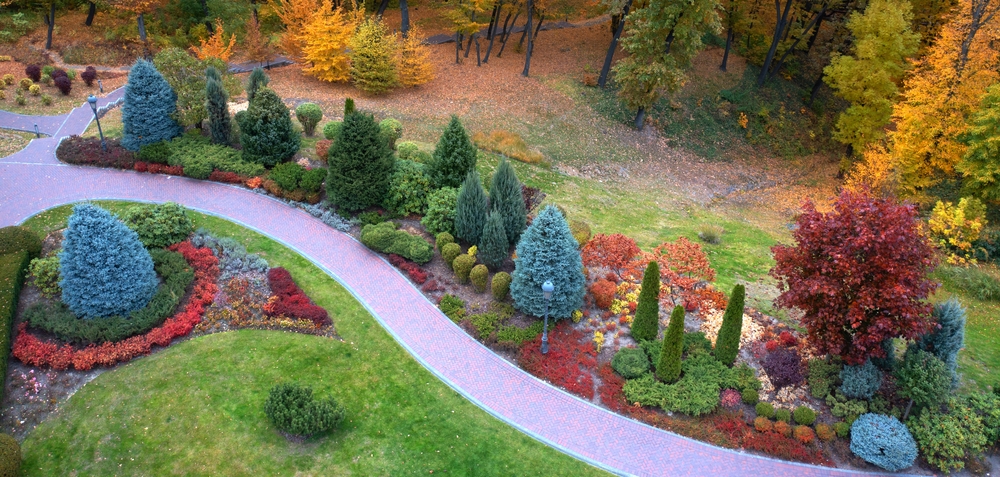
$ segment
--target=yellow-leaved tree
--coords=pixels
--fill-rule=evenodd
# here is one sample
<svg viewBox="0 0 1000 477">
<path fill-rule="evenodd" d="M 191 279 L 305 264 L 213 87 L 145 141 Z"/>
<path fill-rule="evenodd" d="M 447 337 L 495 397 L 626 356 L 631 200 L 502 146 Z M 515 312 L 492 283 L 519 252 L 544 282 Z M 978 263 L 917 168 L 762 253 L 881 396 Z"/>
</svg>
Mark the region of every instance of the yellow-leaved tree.
<svg viewBox="0 0 1000 477">
<path fill-rule="evenodd" d="M 200 46 L 191 46 L 191 50 L 200 60 L 205 60 L 209 58 L 217 58 L 227 62 L 232 55 L 234 47 L 236 43 L 236 35 L 230 35 L 228 43 L 225 39 L 225 33 L 221 19 L 217 19 L 214 32 L 207 40 L 200 40 Z"/>
<path fill-rule="evenodd" d="M 421 41 L 421 32 L 415 27 L 411 27 L 408 35 L 400 40 L 398 51 L 399 55 L 397 61 L 397 73 L 400 86 L 409 87 L 424 84 L 434 79 L 433 67 L 430 61 L 430 51 Z"/>
<path fill-rule="evenodd" d="M 356 86 L 363 91 L 373 94 L 380 94 L 391 90 L 399 84 L 396 69 L 396 43 L 394 37 L 388 34 L 385 24 L 377 17 L 370 17 L 361 23 L 351 41 L 350 75 Z"/>
<path fill-rule="evenodd" d="M 867 146 L 864 150 L 862 159 L 854 163 L 844 182 L 844 189 L 853 192 L 866 192 L 876 197 L 885 198 L 895 195 L 898 179 L 894 166 L 892 156 L 882 142 L 877 142 Z"/>
<path fill-rule="evenodd" d="M 311 23 L 313 16 L 322 8 L 318 0 L 271 0 L 271 6 L 285 28 L 280 40 L 281 49 L 288 55 L 296 59 L 302 59 L 302 51 L 306 38 L 304 34 L 307 26 Z M 325 11 L 330 11 L 329 6 Z"/>
<path fill-rule="evenodd" d="M 314 14 L 304 30 L 300 39 L 302 46 L 302 59 L 310 65 L 304 68 L 303 72 L 323 81 L 336 82 L 349 80 L 351 76 L 350 69 L 350 58 L 347 51 L 355 28 L 355 14 L 347 13 L 341 8 L 333 8 L 330 0 L 325 0 L 320 8 Z"/>
</svg>

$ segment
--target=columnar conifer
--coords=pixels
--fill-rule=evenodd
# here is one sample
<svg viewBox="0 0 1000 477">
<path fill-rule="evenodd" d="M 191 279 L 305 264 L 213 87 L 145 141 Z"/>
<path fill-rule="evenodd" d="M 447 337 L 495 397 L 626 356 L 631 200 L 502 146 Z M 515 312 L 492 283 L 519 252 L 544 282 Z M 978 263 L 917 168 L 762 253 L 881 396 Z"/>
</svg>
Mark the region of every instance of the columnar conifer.
<svg viewBox="0 0 1000 477">
<path fill-rule="evenodd" d="M 491 209 L 499 211 L 504 221 L 504 225 L 509 243 L 517 243 L 526 226 L 527 213 L 522 192 L 522 184 L 518 179 L 512 166 L 506 159 L 502 158 L 497 170 L 493 176 L 490 189 Z"/>
<path fill-rule="evenodd" d="M 723 321 L 716 340 L 715 349 L 715 357 L 720 363 L 730 366 L 734 363 L 739 351 L 740 340 L 742 329 L 745 295 L 745 286 L 740 284 L 735 286 L 723 316 Z"/>
<path fill-rule="evenodd" d="M 472 170 L 468 174 L 459 191 L 456 207 L 455 228 L 457 238 L 472 244 L 479 244 L 487 218 L 488 202 L 486 194 L 481 183 L 479 174 L 476 170 Z"/>
<path fill-rule="evenodd" d="M 477 156 L 477 149 L 470 140 L 457 116 L 453 115 L 446 129 L 442 135 L 434 151 L 432 160 L 429 166 L 429 174 L 438 187 L 459 187 L 469 172 L 475 168 Z"/>
<path fill-rule="evenodd" d="M 495 271 L 499 269 L 503 264 L 507 257 L 509 249 L 509 244 L 503 226 L 503 221 L 498 211 L 494 210 L 489 215 L 483 230 L 478 249 L 478 255 L 480 259 L 486 266 Z"/>
<path fill-rule="evenodd" d="M 231 120 L 228 107 L 228 95 L 222 83 L 218 72 L 213 66 L 206 70 L 207 81 L 206 86 L 206 105 L 208 112 L 210 130 L 213 142 L 226 145 L 229 143 L 231 131 L 232 131 Z"/>
<path fill-rule="evenodd" d="M 684 307 L 678 305 L 674 309 L 671 315 L 670 321 L 662 342 L 660 356 L 656 368 L 656 373 L 657 377 L 666 382 L 670 383 L 675 381 L 680 377 L 681 369 L 681 357 L 683 349 L 684 320 L 685 316 Z"/>
<path fill-rule="evenodd" d="M 243 147 L 243 157 L 247 160 L 271 167 L 292 157 L 300 147 L 301 135 L 294 129 L 289 110 L 275 92 L 265 87 L 258 90 L 244 115 L 238 115 L 240 130 L 240 141 Z"/>
<path fill-rule="evenodd" d="M 354 113 L 345 116 L 343 125 L 337 139 L 330 148 L 328 161 L 329 171 L 326 183 L 328 197 L 331 202 L 348 210 L 358 210 L 382 203 L 389 188 L 391 176 L 395 169 L 395 158 L 382 136 L 378 125 L 370 114 Z"/>
<path fill-rule="evenodd" d="M 631 328 L 631 335 L 636 341 L 655 340 L 659 329 L 659 298 L 660 278 L 659 267 L 657 261 L 650 261 L 645 270 L 635 315 Z"/>
</svg>

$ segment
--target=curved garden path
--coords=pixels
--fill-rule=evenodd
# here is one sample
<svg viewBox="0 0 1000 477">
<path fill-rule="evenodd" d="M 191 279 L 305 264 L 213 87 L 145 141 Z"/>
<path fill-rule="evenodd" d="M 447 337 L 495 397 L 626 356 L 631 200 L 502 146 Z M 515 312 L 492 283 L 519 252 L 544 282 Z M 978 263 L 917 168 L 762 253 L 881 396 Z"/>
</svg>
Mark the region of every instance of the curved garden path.
<svg viewBox="0 0 1000 477">
<path fill-rule="evenodd" d="M 241 188 L 178 177 L 60 164 L 53 153 L 61 138 L 84 131 L 94 115 L 86 104 L 55 121 L 38 120 L 53 137 L 32 140 L 24 150 L 0 160 L 0 226 L 18 224 L 35 214 L 58 205 L 84 200 L 113 199 L 180 203 L 189 208 L 226 218 L 265 234 L 296 250 L 344 285 L 420 363 L 462 395 L 496 417 L 547 444 L 598 467 L 620 475 L 693 476 L 840 476 L 858 473 L 786 462 L 719 448 L 660 430 L 605 410 L 554 387 L 526 373 L 486 348 L 449 320 L 396 269 L 348 235 L 333 230 L 301 210 Z M 0 128 L 21 129 L 26 117 L 0 111 Z M 100 106 L 117 98 L 120 90 L 100 99 Z"/>
</svg>

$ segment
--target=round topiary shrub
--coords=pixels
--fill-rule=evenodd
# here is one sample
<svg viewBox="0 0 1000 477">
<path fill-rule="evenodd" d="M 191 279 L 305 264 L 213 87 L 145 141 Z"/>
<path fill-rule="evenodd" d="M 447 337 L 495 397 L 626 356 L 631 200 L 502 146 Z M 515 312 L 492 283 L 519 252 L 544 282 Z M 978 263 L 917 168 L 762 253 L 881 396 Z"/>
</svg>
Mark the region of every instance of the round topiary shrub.
<svg viewBox="0 0 1000 477">
<path fill-rule="evenodd" d="M 777 348 L 766 355 L 763 366 L 776 391 L 787 386 L 793 386 L 798 384 L 803 380 L 802 372 L 801 359 L 797 352 L 793 349 L 787 348 Z"/>
<path fill-rule="evenodd" d="M 461 254 L 452 261 L 452 267 L 456 275 L 457 282 L 463 284 L 468 282 L 470 273 L 476 262 L 475 258 L 467 254 Z"/>
<path fill-rule="evenodd" d="M 755 409 L 757 415 L 770 419 L 775 416 L 775 410 L 772 404 L 768 402 L 762 401 L 757 403 Z"/>
<path fill-rule="evenodd" d="M 447 266 L 454 271 L 453 264 L 454 260 L 461 254 L 461 248 L 459 244 L 453 242 L 451 243 L 447 243 L 441 248 L 441 252 L 442 258 Z"/>
<path fill-rule="evenodd" d="M 471 269 L 469 277 L 474 288 L 478 293 L 482 293 L 486 290 L 489 274 L 487 267 L 482 264 L 477 264 Z"/>
<path fill-rule="evenodd" d="M 844 366 L 840 374 L 842 382 L 840 390 L 845 396 L 851 399 L 870 399 L 879 388 L 883 377 L 882 371 L 877 368 L 871 361 L 866 361 L 863 365 L 857 366 Z"/>
<path fill-rule="evenodd" d="M 316 127 L 323 117 L 323 113 L 319 106 L 313 103 L 307 102 L 298 106 L 295 111 L 296 117 L 302 126 L 305 134 L 308 136 L 313 136 Z"/>
<path fill-rule="evenodd" d="M 813 429 L 808 426 L 804 425 L 799 425 L 794 428 L 793 433 L 794 438 L 803 444 L 807 445 L 813 443 L 816 438 L 816 434 Z"/>
<path fill-rule="evenodd" d="M 828 424 L 820 423 L 815 426 L 815 431 L 817 436 L 821 441 L 828 442 L 833 440 L 836 436 L 834 429 Z"/>
<path fill-rule="evenodd" d="M 330 121 L 325 124 L 323 130 L 323 134 L 326 139 L 331 141 L 336 140 L 343 125 L 343 121 Z"/>
<path fill-rule="evenodd" d="M 419 147 L 415 143 L 408 141 L 405 141 L 398 143 L 396 148 L 397 156 L 400 160 L 416 160 L 417 153 L 420 151 Z"/>
<path fill-rule="evenodd" d="M 299 182 L 305 170 L 302 166 L 294 162 L 285 162 L 277 165 L 268 173 L 268 178 L 274 181 L 282 189 L 286 191 L 292 191 L 298 188 Z"/>
<path fill-rule="evenodd" d="M 87 66 L 83 73 L 81 73 L 81 78 L 85 83 L 89 87 L 93 85 L 93 83 L 97 76 L 97 71 L 95 67 L 91 66 Z"/>
<path fill-rule="evenodd" d="M 23 250 L 27 250 L 30 258 L 37 258 L 40 254 L 42 247 L 42 239 L 34 232 L 27 228 L 19 226 L 7 226 L 0 229 L 0 255 L 3 255 Z"/>
<path fill-rule="evenodd" d="M 507 272 L 500 271 L 494 275 L 491 284 L 491 289 L 494 300 L 501 302 L 505 300 L 509 293 L 509 289 L 512 278 Z"/>
<path fill-rule="evenodd" d="M 642 349 L 636 348 L 621 348 L 615 355 L 611 363 L 612 367 L 618 374 L 627 379 L 632 379 L 637 378 L 647 373 L 650 367 L 650 363 L 646 354 Z"/>
<path fill-rule="evenodd" d="M 19 89 L 25 91 L 29 90 L 29 89 L 33 84 L 32 80 L 28 78 L 22 78 L 19 82 Z"/>
<path fill-rule="evenodd" d="M 20 447 L 17 441 L 11 435 L 0 433 L 0 477 L 18 477 L 22 459 L 22 455 Z"/>
<path fill-rule="evenodd" d="M 70 78 L 64 75 L 65 76 L 54 77 L 54 84 L 60 92 L 64 95 L 69 95 L 72 88 L 72 84 Z"/>
<path fill-rule="evenodd" d="M 442 251 L 444 246 L 450 243 L 456 243 L 453 235 L 447 232 L 442 232 L 437 234 L 435 238 L 435 244 L 438 250 Z"/>
<path fill-rule="evenodd" d="M 29 94 L 33 96 L 38 96 L 41 94 L 41 90 L 39 85 L 37 84 L 32 84 L 28 89 Z"/>
<path fill-rule="evenodd" d="M 759 394 L 757 390 L 750 388 L 745 388 L 741 394 L 741 398 L 744 404 L 750 405 L 754 405 L 758 404 L 759 398 Z"/>
<path fill-rule="evenodd" d="M 912 466 L 917 456 L 917 445 L 908 429 L 895 417 L 871 413 L 867 413 L 859 417 L 851 427 L 851 439 L 850 448 L 853 453 L 866 461 L 889 471 L 895 472 Z"/>
<path fill-rule="evenodd" d="M 25 73 L 32 81 L 36 82 L 40 81 L 42 70 L 41 66 L 33 64 L 25 67 Z"/>
<path fill-rule="evenodd" d="M 805 406 L 798 406 L 793 412 L 793 418 L 797 424 L 807 426 L 811 425 L 815 422 L 816 418 L 816 413 L 811 409 Z"/>
<path fill-rule="evenodd" d="M 832 427 L 837 437 L 843 438 L 847 438 L 850 432 L 851 427 L 848 423 L 843 421 L 835 422 Z"/>
<path fill-rule="evenodd" d="M 787 409 L 782 408 L 775 410 L 775 418 L 779 421 L 787 423 L 790 423 L 792 418 L 791 412 Z"/>
<path fill-rule="evenodd" d="M 772 431 L 773 429 L 773 423 L 767 417 L 759 416 L 754 419 L 754 429 L 761 433 Z"/>
<path fill-rule="evenodd" d="M 779 420 L 774 423 L 774 431 L 780 434 L 785 437 L 790 437 L 792 432 L 792 428 L 788 422 Z"/>
<path fill-rule="evenodd" d="M 390 118 L 388 118 L 381 121 L 379 125 L 382 136 L 384 137 L 390 148 L 395 149 L 395 144 L 398 139 L 400 139 L 403 133 L 403 127 L 400 121 Z"/>
<path fill-rule="evenodd" d="M 183 207 L 175 203 L 168 202 L 163 204 L 134 206 L 125 211 L 121 220 L 130 228 L 137 233 L 141 242 L 148 248 L 163 248 L 185 240 L 194 230 L 193 224 Z"/>
<path fill-rule="evenodd" d="M 271 390 L 264 406 L 264 411 L 269 420 L 281 431 L 290 434 L 307 437 L 333 429 L 345 418 L 346 410 L 331 397 L 323 400 L 315 399 L 310 388 L 294 384 L 285 383 L 274 386 Z"/>
</svg>

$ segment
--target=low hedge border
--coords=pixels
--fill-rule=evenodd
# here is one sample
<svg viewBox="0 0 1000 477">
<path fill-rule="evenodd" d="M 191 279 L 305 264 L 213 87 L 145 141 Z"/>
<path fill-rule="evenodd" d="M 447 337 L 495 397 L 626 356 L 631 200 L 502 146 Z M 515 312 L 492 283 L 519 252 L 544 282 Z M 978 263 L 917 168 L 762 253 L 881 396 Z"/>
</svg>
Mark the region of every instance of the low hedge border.
<svg viewBox="0 0 1000 477">
<path fill-rule="evenodd" d="M 19 295 L 29 261 L 29 253 L 25 250 L 0 256 L 0 377 L 7 375 L 7 361 L 10 354 L 12 324 L 17 308 Z M 3 397 L 3 388 L 0 386 L 0 401 Z"/>
</svg>

